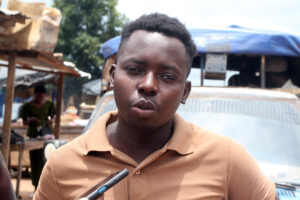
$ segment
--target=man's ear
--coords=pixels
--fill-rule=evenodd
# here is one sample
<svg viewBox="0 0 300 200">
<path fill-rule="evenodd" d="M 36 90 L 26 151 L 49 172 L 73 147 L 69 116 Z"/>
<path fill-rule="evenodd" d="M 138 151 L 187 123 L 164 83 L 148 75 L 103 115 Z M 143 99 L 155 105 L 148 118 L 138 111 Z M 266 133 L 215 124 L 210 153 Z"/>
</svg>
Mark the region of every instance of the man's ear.
<svg viewBox="0 0 300 200">
<path fill-rule="evenodd" d="M 185 104 L 186 103 L 186 99 L 187 99 L 190 93 L 191 89 L 191 82 L 190 81 L 186 81 L 183 95 L 181 101 L 182 104 Z"/>
<path fill-rule="evenodd" d="M 114 80 L 115 72 L 117 65 L 116 64 L 112 64 L 109 73 L 110 71 L 110 87 L 113 87 L 114 85 Z"/>
</svg>

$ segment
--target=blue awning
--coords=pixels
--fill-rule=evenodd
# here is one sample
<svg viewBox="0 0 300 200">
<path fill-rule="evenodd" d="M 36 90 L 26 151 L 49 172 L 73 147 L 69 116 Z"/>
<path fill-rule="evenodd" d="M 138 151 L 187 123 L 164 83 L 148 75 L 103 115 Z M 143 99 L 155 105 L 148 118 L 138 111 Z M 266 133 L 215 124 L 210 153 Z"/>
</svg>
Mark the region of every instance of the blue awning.
<svg viewBox="0 0 300 200">
<path fill-rule="evenodd" d="M 293 56 L 300 56 L 300 37 L 291 34 L 279 32 L 271 31 L 259 30 L 244 28 L 236 26 L 232 26 L 224 29 L 191 29 L 189 30 L 197 46 L 198 53 L 216 53 L 239 54 L 262 55 Z M 120 35 L 105 42 L 101 47 L 103 55 L 105 59 L 117 53 L 118 47 L 120 43 Z"/>
</svg>

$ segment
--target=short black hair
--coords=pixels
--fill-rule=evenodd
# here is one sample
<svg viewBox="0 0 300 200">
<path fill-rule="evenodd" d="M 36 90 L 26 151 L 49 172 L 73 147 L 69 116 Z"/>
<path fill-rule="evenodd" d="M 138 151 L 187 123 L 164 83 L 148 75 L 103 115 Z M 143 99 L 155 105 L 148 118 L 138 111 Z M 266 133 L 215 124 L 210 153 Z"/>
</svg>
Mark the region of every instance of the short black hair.
<svg viewBox="0 0 300 200">
<path fill-rule="evenodd" d="M 46 92 L 46 87 L 45 89 L 44 85 L 37 85 L 34 89 L 34 94 L 45 94 Z"/>
<path fill-rule="evenodd" d="M 191 35 L 184 25 L 177 18 L 173 18 L 163 14 L 157 13 L 153 13 L 148 15 L 144 15 L 134 21 L 130 23 L 125 26 L 122 32 L 121 38 L 121 42 L 119 46 L 118 53 L 119 54 L 123 45 L 124 45 L 134 31 L 139 30 L 145 30 L 149 32 L 158 32 L 163 34 L 167 36 L 176 38 L 181 41 L 184 45 L 186 50 L 187 56 L 187 63 L 189 67 L 188 75 L 189 74 L 193 59 L 196 53 L 196 46 L 193 41 Z"/>
</svg>

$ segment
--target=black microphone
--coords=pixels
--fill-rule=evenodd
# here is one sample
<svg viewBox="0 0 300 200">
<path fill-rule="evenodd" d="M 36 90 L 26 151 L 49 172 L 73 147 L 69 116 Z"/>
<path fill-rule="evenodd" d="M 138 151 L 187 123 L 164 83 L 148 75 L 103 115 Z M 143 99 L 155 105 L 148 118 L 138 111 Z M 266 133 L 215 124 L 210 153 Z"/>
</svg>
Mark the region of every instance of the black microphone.
<svg viewBox="0 0 300 200">
<path fill-rule="evenodd" d="M 123 170 L 116 173 L 108 177 L 103 181 L 107 181 L 106 182 L 102 184 L 98 188 L 94 190 L 90 193 L 86 194 L 86 193 L 78 200 L 95 200 L 98 198 L 106 191 L 119 182 L 127 176 L 128 176 L 129 172 L 128 169 L 123 169 Z M 97 185 L 99 185 L 98 183 Z"/>
</svg>

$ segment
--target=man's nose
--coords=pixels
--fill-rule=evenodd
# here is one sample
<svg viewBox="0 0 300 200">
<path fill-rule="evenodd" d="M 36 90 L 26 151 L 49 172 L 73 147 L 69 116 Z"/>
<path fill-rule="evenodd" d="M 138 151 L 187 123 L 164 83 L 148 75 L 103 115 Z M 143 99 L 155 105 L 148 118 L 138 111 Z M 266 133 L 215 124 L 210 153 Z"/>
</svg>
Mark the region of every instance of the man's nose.
<svg viewBox="0 0 300 200">
<path fill-rule="evenodd" d="M 156 78 L 155 74 L 151 73 L 147 73 L 141 80 L 138 86 L 138 91 L 140 94 L 149 95 L 153 96 L 157 94 L 158 88 L 158 82 Z"/>
</svg>

